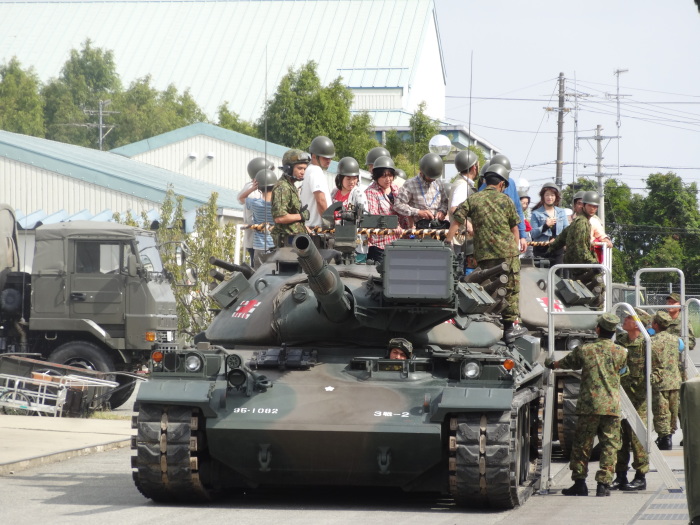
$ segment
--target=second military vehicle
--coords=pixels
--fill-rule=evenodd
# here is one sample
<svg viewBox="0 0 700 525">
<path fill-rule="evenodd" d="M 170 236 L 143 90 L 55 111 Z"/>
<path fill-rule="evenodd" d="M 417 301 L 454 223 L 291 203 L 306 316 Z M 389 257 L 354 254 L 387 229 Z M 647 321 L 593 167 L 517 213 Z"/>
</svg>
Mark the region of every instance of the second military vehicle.
<svg viewBox="0 0 700 525">
<path fill-rule="evenodd" d="M 353 263 L 357 228 L 394 228 L 387 217 L 363 216 L 352 222 L 346 215 L 335 227 L 335 250 L 317 249 L 314 237 L 296 236 L 288 247 L 280 248 L 249 278 L 235 271 L 211 293 L 221 310 L 194 348 L 154 352 L 150 380 L 139 388 L 136 407 L 133 470 L 136 487 L 147 497 L 160 502 L 205 501 L 221 493 L 264 486 L 325 485 L 399 487 L 407 491 L 432 491 L 452 495 L 458 505 L 511 508 L 526 501 L 538 479 L 538 414 L 544 368 L 538 340 L 527 336 L 506 345 L 497 313 L 503 306 L 497 277 L 493 271 L 475 274 L 489 280 L 488 288 L 460 281 L 452 250 L 439 240 L 399 240 L 386 247 L 384 260 L 378 267 Z M 392 338 L 402 338 L 413 344 L 407 360 L 389 359 L 388 343 L 412 346 Z"/>
<path fill-rule="evenodd" d="M 53 362 L 107 372 L 135 372 L 147 363 L 151 353 L 157 344 L 170 344 L 175 340 L 177 328 L 176 301 L 162 264 L 154 232 L 114 223 L 77 221 L 40 226 L 33 231 L 34 248 L 22 262 L 26 249 L 18 249 L 17 229 L 13 209 L 6 205 L 0 205 L 0 352 L 36 353 Z M 117 375 L 116 379 L 124 385 L 111 395 L 110 404 L 114 408 L 123 404 L 132 394 L 135 384 L 128 376 Z"/>
</svg>

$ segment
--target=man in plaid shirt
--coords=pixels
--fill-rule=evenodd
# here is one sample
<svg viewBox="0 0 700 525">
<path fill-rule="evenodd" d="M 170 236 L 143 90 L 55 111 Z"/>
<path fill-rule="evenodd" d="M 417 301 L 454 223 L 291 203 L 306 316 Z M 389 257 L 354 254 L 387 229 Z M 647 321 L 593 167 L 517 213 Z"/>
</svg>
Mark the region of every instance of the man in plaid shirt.
<svg viewBox="0 0 700 525">
<path fill-rule="evenodd" d="M 414 224 L 423 219 L 430 221 L 435 220 L 442 221 L 446 219 L 448 208 L 448 193 L 439 179 L 443 172 L 443 161 L 437 154 L 428 153 L 420 161 L 420 175 L 408 180 L 401 188 L 394 205 L 395 211 L 400 215 L 411 219 Z"/>
</svg>

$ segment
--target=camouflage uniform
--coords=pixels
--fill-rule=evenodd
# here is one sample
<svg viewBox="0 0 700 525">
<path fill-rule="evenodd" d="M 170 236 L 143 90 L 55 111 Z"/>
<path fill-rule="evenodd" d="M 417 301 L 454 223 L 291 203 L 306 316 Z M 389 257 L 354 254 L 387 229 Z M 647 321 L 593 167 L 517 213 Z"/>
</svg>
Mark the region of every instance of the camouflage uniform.
<svg viewBox="0 0 700 525">
<path fill-rule="evenodd" d="M 680 396 L 675 396 L 674 403 L 670 406 L 671 414 L 671 429 L 673 434 L 678 429 L 678 425 L 680 404 Z M 680 315 L 675 320 L 674 318 L 666 331 L 681 338 L 681 319 Z M 682 382 L 687 380 L 687 372 L 685 366 L 685 353 L 679 353 L 679 368 Z M 688 347 L 686 351 L 694 350 L 696 343 L 693 329 L 690 323 L 688 323 Z"/>
<path fill-rule="evenodd" d="M 644 335 L 640 334 L 632 342 L 626 332 L 625 334 L 617 338 L 616 342 L 628 350 L 627 359 L 628 374 L 621 377 L 620 382 L 641 419 L 645 422 L 647 417 L 646 382 L 645 374 L 646 348 Z M 621 421 L 621 447 L 617 454 L 617 464 L 615 470 L 619 475 L 627 472 L 630 459 L 630 448 L 634 458 L 632 466 L 639 474 L 646 474 L 649 470 L 649 456 L 643 445 L 635 435 L 626 419 Z"/>
<path fill-rule="evenodd" d="M 301 203 L 298 191 L 293 182 L 288 177 L 284 176 L 275 184 L 272 191 L 271 212 L 274 219 L 289 214 L 296 214 L 300 213 L 301 207 Z M 290 235 L 294 235 L 308 233 L 303 220 L 298 222 L 287 224 L 275 224 L 271 231 L 271 235 L 277 247 L 284 246 L 286 237 Z"/>
<path fill-rule="evenodd" d="M 620 448 L 620 372 L 626 361 L 626 350 L 609 339 L 599 339 L 596 341 L 577 347 L 563 359 L 558 362 L 559 368 L 574 369 L 581 369 L 581 378 L 580 393 L 576 410 L 578 418 L 570 461 L 573 480 L 586 479 L 588 471 L 588 463 L 596 434 L 601 444 L 600 466 L 595 477 L 596 481 L 608 485 L 612 482 L 617 450 Z M 605 314 L 602 318 L 619 320 L 615 315 Z"/>
<path fill-rule="evenodd" d="M 678 337 L 665 330 L 652 336 L 652 353 L 651 374 L 652 396 L 652 409 L 654 417 L 654 428 L 659 436 L 666 436 L 672 434 L 672 420 L 671 407 L 678 402 L 679 391 L 681 382 L 681 377 L 678 365 L 679 343 Z M 661 314 L 668 315 L 664 311 L 656 314 L 655 321 Z"/>
<path fill-rule="evenodd" d="M 474 247 L 474 256 L 480 268 L 487 269 L 499 265 L 503 262 L 507 262 L 509 266 L 506 300 L 509 304 L 501 313 L 503 321 L 515 321 L 520 315 L 519 309 L 520 271 L 519 249 L 515 242 L 511 229 L 519 224 L 520 220 L 512 200 L 506 195 L 500 192 L 493 186 L 487 186 L 483 191 L 473 194 L 454 211 L 454 220 L 462 226 L 470 218 L 474 229 L 473 243 Z"/>
</svg>

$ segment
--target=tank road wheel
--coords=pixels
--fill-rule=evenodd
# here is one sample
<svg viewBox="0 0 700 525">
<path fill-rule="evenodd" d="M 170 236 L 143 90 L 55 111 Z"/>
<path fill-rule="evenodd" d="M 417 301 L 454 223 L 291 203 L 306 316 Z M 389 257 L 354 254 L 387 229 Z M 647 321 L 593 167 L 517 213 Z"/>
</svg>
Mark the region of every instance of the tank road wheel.
<svg viewBox="0 0 700 525">
<path fill-rule="evenodd" d="M 557 431 L 560 445 L 564 458 L 569 459 L 571 452 L 577 422 L 576 407 L 580 389 L 580 382 L 578 378 L 564 377 L 557 380 Z"/>
<path fill-rule="evenodd" d="M 532 414 L 536 413 L 539 396 L 538 392 L 526 391 L 518 394 L 510 411 L 467 414 L 460 414 L 450 419 L 449 450 L 450 490 L 458 506 L 485 507 L 508 509 L 523 504 L 533 492 L 533 487 L 538 475 L 538 457 L 536 451 L 536 426 L 532 420 Z"/>
<path fill-rule="evenodd" d="M 203 433 L 198 429 L 203 428 L 204 421 L 198 410 L 191 407 L 179 406 L 141 405 L 132 423 L 132 427 L 137 429 L 137 434 L 132 440 L 132 449 L 137 452 L 132 457 L 133 479 L 138 490 L 146 497 L 158 502 L 183 502 L 194 503 L 212 500 L 212 493 L 203 485 L 199 475 L 200 463 L 206 453 Z"/>
</svg>

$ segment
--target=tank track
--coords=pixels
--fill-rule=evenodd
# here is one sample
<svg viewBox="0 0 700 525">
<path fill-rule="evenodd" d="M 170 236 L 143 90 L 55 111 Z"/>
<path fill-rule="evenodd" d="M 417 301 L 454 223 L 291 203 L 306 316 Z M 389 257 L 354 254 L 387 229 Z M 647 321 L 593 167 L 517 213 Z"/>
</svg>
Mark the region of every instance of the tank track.
<svg viewBox="0 0 700 525">
<path fill-rule="evenodd" d="M 540 465 L 536 450 L 537 422 L 533 421 L 532 414 L 537 415 L 540 396 L 539 389 L 530 389 L 516 394 L 510 411 L 459 414 L 449 420 L 449 480 L 450 492 L 459 506 L 509 509 L 523 504 L 533 492 L 535 483 L 539 479 Z M 535 442 L 530 440 L 534 433 Z"/>
<path fill-rule="evenodd" d="M 204 486 L 199 476 L 200 456 L 203 450 L 203 435 L 199 430 L 202 419 L 198 410 L 183 406 L 141 405 L 132 422 L 132 428 L 137 429 L 137 435 L 132 438 L 131 448 L 137 452 L 132 457 L 133 479 L 138 490 L 146 497 L 158 502 L 202 502 L 211 500 L 211 494 Z"/>
<path fill-rule="evenodd" d="M 557 380 L 557 433 L 563 456 L 568 459 L 570 456 L 578 418 L 576 414 L 576 407 L 580 389 L 580 379 L 571 377 L 562 377 Z"/>
</svg>

